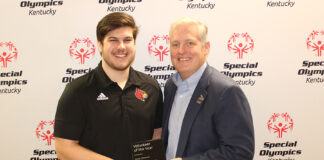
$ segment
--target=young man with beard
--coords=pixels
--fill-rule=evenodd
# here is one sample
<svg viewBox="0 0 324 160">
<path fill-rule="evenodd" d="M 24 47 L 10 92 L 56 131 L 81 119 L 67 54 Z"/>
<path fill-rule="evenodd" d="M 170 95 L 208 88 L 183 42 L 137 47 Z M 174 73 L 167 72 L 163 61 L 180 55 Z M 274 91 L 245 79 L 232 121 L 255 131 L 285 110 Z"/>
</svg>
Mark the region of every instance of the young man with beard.
<svg viewBox="0 0 324 160">
<path fill-rule="evenodd" d="M 67 160 L 107 160 L 112 159 L 123 160 L 127 160 L 131 159 L 131 144 L 138 141 L 148 140 L 153 138 L 160 137 L 162 116 L 162 93 L 156 80 L 144 74 L 134 70 L 131 66 L 135 56 L 135 42 L 138 29 L 132 17 L 126 13 L 117 12 L 106 15 L 97 25 L 97 32 L 98 46 L 102 59 L 97 68 L 87 74 L 76 79 L 67 85 L 59 101 L 55 118 L 54 135 L 57 154 L 60 159 Z"/>
</svg>

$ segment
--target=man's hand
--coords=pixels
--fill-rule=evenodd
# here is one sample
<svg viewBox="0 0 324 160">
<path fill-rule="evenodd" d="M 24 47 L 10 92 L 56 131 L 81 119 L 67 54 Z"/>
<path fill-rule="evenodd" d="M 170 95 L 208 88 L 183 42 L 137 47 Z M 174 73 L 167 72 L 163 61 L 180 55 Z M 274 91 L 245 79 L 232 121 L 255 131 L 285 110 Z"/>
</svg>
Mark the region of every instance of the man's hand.
<svg viewBox="0 0 324 160">
<path fill-rule="evenodd" d="M 170 159 L 173 160 L 182 160 L 182 158 L 173 158 L 175 159 Z"/>
<path fill-rule="evenodd" d="M 55 146 L 58 158 L 62 160 L 112 160 L 112 159 L 99 154 L 90 150 L 79 145 L 79 141 L 66 139 L 57 137 L 55 137 Z"/>
<path fill-rule="evenodd" d="M 162 128 L 156 128 L 158 129 L 154 129 L 154 131 L 153 135 L 152 140 L 159 139 L 161 138 L 162 130 Z"/>
</svg>

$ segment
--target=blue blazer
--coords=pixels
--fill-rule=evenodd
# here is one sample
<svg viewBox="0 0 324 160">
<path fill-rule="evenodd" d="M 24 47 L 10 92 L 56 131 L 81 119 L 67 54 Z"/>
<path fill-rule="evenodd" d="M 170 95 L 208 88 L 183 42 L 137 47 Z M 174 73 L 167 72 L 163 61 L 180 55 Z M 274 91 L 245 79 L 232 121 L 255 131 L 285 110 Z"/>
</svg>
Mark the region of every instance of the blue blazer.
<svg viewBox="0 0 324 160">
<path fill-rule="evenodd" d="M 212 67 L 208 65 L 207 66 L 193 93 L 184 117 L 181 130 L 176 155 L 176 157 L 181 157 L 185 160 L 252 160 L 254 155 L 254 130 L 250 107 L 246 97 L 240 87 L 230 78 L 224 75 Z M 168 130 L 170 113 L 177 88 L 170 78 L 166 83 L 164 90 L 164 96 L 165 94 L 162 128 L 163 126 L 162 137 L 165 147 L 167 147 L 169 131 Z"/>
</svg>

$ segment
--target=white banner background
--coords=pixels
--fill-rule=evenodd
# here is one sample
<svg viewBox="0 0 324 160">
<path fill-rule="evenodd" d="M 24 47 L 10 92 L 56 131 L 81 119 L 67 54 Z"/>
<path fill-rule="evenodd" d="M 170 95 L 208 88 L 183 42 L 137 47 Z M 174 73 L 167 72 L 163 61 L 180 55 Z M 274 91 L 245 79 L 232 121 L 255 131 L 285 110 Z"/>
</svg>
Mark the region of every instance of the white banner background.
<svg viewBox="0 0 324 160">
<path fill-rule="evenodd" d="M 163 63 L 159 61 L 155 56 L 148 51 L 149 43 L 154 36 L 161 36 L 168 35 L 169 26 L 171 22 L 181 17 L 186 16 L 198 19 L 209 26 L 209 39 L 211 43 L 211 51 L 208 58 L 208 63 L 221 71 L 240 72 L 262 72 L 262 76 L 254 77 L 235 77 L 234 80 L 255 80 L 255 85 L 241 85 L 249 100 L 251 106 L 254 122 L 256 143 L 255 160 L 287 159 L 296 160 L 324 159 L 322 145 L 324 141 L 322 134 L 324 130 L 323 102 L 324 84 L 324 75 L 298 75 L 299 69 L 324 70 L 324 66 L 303 67 L 303 62 L 324 62 L 324 54 L 316 57 L 316 51 L 307 48 L 306 41 L 312 31 L 324 31 L 323 10 L 324 1 L 316 0 L 307 0 L 281 1 L 294 6 L 270 7 L 271 2 L 280 1 L 254 0 L 230 0 L 226 1 L 216 0 L 144 0 L 137 2 L 115 3 L 111 5 L 97 1 L 73 1 L 61 0 L 62 5 L 52 6 L 21 7 L 25 4 L 40 2 L 57 2 L 40 0 L 21 1 L 1 0 L 0 5 L 0 42 L 4 43 L 0 48 L 0 56 L 5 57 L 4 53 L 7 48 L 4 42 L 11 42 L 17 49 L 18 56 L 16 61 L 8 62 L 8 66 L 4 67 L 2 61 L 0 72 L 0 115 L 1 137 L 0 159 L 35 159 L 55 158 L 54 141 L 50 146 L 41 138 L 36 137 L 37 128 L 41 121 L 50 121 L 54 120 L 57 102 L 66 84 L 62 82 L 64 77 L 77 77 L 82 74 L 70 75 L 66 73 L 69 68 L 75 70 L 95 68 L 100 60 L 100 55 L 96 47 L 95 58 L 85 59 L 85 65 L 69 55 L 69 47 L 76 38 L 89 38 L 92 42 L 96 46 L 96 26 L 99 20 L 114 8 L 123 7 L 135 7 L 134 12 L 128 11 L 135 19 L 140 28 L 139 35 L 136 42 L 136 57 L 133 67 L 148 74 L 157 75 L 162 86 L 165 81 L 160 79 L 174 72 L 169 70 L 151 72 L 144 69 L 150 67 L 156 68 L 170 65 L 169 52 L 164 57 Z M 234 33 L 248 33 L 254 41 L 254 49 L 243 55 L 242 59 L 227 49 L 228 41 Z M 278 138 L 278 134 L 268 130 L 267 124 L 274 113 L 288 113 L 293 121 L 293 129 L 283 133 L 282 138 Z M 258 67 L 254 68 L 229 70 L 224 68 L 225 63 L 235 64 L 258 63 Z M 32 11 L 47 10 L 55 11 L 55 15 L 32 15 Z M 16 79 L 28 81 L 23 85 L 18 84 L 7 86 L 6 81 L 15 81 Z M 324 35 L 319 34 L 314 41 L 320 46 L 324 44 Z M 214 8 L 188 8 L 188 6 L 212 4 Z M 316 83 L 308 83 L 307 78 L 319 78 L 323 81 Z M 287 151 L 287 155 L 282 156 L 283 152 L 273 156 L 265 152 Z M 21 89 L 20 93 L 4 93 L 6 89 Z M 7 77 L 8 73 L 21 71 L 23 75 Z M 270 143 L 284 143 L 270 149 L 265 146 Z M 53 133 L 51 128 L 47 130 L 41 130 L 41 133 Z M 160 40 L 161 46 L 169 47 L 165 41 Z M 296 145 L 285 146 L 286 142 Z M 300 149 L 300 153 L 295 152 Z"/>
</svg>

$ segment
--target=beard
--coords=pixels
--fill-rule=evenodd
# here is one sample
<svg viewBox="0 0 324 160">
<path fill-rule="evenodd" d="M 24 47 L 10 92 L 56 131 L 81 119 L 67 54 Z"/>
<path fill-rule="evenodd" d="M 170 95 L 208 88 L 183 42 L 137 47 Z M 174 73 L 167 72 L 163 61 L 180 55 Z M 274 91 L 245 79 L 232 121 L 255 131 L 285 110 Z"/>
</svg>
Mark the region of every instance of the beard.
<svg viewBox="0 0 324 160">
<path fill-rule="evenodd" d="M 119 62 L 115 62 L 111 60 L 109 60 L 106 58 L 104 58 L 105 63 L 111 68 L 118 71 L 124 71 L 130 67 L 130 66 L 133 62 L 135 58 L 135 56 L 131 56 L 133 57 L 130 57 L 129 61 L 125 63 L 120 64 Z"/>
</svg>

